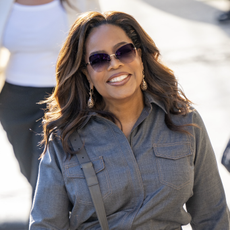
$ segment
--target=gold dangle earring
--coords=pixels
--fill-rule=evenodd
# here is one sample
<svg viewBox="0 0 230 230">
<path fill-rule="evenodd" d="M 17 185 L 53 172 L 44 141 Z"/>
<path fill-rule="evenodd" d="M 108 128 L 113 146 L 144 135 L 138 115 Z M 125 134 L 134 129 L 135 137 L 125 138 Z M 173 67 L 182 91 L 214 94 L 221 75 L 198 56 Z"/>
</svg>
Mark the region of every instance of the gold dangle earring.
<svg viewBox="0 0 230 230">
<path fill-rule="evenodd" d="M 144 91 L 147 90 L 148 87 L 146 81 L 143 79 L 145 78 L 144 71 L 143 72 L 143 77 L 141 85 L 141 89 Z"/>
<path fill-rule="evenodd" d="M 93 88 L 91 88 L 89 94 L 90 96 L 88 102 L 88 108 L 91 108 L 89 109 L 93 108 L 94 104 L 94 101 L 92 96 L 93 94 Z"/>
</svg>

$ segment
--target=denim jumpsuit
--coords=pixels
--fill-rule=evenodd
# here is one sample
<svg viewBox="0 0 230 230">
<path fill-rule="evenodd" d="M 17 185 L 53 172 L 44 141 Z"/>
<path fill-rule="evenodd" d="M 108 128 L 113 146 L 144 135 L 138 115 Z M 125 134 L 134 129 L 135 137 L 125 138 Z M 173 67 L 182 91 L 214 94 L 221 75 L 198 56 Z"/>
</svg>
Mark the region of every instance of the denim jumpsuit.
<svg viewBox="0 0 230 230">
<path fill-rule="evenodd" d="M 187 116 L 171 115 L 174 123 L 178 125 L 195 123 L 200 127 L 189 126 L 185 128 L 191 135 L 173 131 L 167 127 L 164 120 L 166 111 L 164 105 L 149 94 L 145 92 L 145 107 L 127 139 L 123 133 L 113 122 L 94 113 L 90 114 L 82 127 L 77 131 L 85 145 L 86 150 L 92 162 L 96 172 L 102 194 L 110 230 L 179 230 L 184 225 L 190 223 L 194 230 L 230 230 L 229 213 L 221 180 L 219 175 L 215 156 L 206 129 L 200 116 L 194 108 Z M 58 230 L 101 230 L 83 173 L 76 156 L 67 159 L 59 137 L 53 137 L 49 143 L 49 147 L 40 164 L 39 175 L 31 214 L 30 225 L 30 230 L 43 230 L 47 229 Z"/>
</svg>

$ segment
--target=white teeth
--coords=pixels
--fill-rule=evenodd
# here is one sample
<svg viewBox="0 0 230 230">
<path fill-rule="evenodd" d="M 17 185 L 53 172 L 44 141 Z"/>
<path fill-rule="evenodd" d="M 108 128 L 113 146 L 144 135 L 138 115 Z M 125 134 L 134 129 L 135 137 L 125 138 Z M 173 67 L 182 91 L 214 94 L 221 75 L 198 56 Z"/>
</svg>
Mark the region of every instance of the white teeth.
<svg viewBox="0 0 230 230">
<path fill-rule="evenodd" d="M 116 77 L 110 80 L 110 82 L 119 82 L 125 79 L 128 75 L 122 75 L 118 77 Z"/>
</svg>

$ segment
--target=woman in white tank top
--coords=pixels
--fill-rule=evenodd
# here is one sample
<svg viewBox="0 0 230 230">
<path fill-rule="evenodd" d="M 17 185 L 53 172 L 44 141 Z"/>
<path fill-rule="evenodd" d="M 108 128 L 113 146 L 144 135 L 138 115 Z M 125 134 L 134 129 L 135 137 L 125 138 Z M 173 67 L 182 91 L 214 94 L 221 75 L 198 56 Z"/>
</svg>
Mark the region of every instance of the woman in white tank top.
<svg viewBox="0 0 230 230">
<path fill-rule="evenodd" d="M 31 185 L 34 191 L 36 181 L 39 161 L 38 159 L 42 151 L 38 144 L 40 140 L 40 133 L 42 132 L 41 121 L 43 114 L 44 105 L 36 104 L 50 94 L 55 86 L 55 67 L 58 54 L 62 44 L 67 36 L 70 26 L 77 17 L 78 13 L 90 10 L 99 10 L 99 5 L 98 0 L 70 0 L 66 1 L 62 0 L 0 0 L 0 46 L 8 49 L 10 53 L 9 61 L 5 73 L 5 83 L 0 94 L 0 120 L 2 125 L 6 132 L 20 166 L 21 171 Z"/>
</svg>

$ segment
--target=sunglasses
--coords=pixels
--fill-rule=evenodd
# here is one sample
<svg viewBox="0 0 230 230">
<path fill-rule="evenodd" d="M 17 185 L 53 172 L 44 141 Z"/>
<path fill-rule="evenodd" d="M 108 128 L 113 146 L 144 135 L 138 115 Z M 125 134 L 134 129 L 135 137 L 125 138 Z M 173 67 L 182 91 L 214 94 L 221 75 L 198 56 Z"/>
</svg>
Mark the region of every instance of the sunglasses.
<svg viewBox="0 0 230 230">
<path fill-rule="evenodd" d="M 89 57 L 89 62 L 85 64 L 87 65 L 90 64 L 93 69 L 97 72 L 100 72 L 108 68 L 112 56 L 113 56 L 117 59 L 118 59 L 123 63 L 129 63 L 133 61 L 136 55 L 136 49 L 132 43 L 130 43 L 122 46 L 116 50 L 115 54 L 113 54 L 109 55 L 105 53 L 101 53 L 93 54 Z"/>
</svg>

